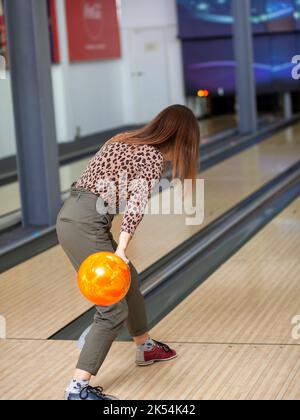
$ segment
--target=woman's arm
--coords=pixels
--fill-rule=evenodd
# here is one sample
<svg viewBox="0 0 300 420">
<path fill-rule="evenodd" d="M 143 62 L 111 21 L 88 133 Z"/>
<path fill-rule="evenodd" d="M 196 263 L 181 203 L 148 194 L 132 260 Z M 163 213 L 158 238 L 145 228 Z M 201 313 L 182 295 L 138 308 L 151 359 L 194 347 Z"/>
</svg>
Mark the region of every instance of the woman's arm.
<svg viewBox="0 0 300 420">
<path fill-rule="evenodd" d="M 124 261 L 128 263 L 128 260 L 126 256 L 126 251 L 130 241 L 134 234 L 137 227 L 143 218 L 145 209 L 147 205 L 148 201 L 151 196 L 152 188 L 160 179 L 164 170 L 164 160 L 161 154 L 158 154 L 154 149 L 146 155 L 147 159 L 144 159 L 142 169 L 139 175 L 139 179 L 136 179 L 129 188 L 130 194 L 123 219 L 119 240 L 119 244 L 117 249 L 116 254 L 121 257 Z"/>
<path fill-rule="evenodd" d="M 119 242 L 118 247 L 115 253 L 118 256 L 123 260 L 124 260 L 126 264 L 129 264 L 129 261 L 126 256 L 126 251 L 128 247 L 129 243 L 131 239 L 131 235 L 129 233 L 125 232 L 121 232 L 119 239 Z"/>
</svg>

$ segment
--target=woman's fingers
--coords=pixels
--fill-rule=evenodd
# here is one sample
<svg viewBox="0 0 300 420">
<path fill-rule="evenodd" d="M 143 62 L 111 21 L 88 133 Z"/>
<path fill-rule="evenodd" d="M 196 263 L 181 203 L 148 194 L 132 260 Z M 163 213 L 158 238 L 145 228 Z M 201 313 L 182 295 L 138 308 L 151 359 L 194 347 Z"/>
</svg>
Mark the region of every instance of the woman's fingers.
<svg viewBox="0 0 300 420">
<path fill-rule="evenodd" d="M 126 256 L 125 251 L 118 249 L 117 249 L 115 253 L 118 257 L 120 257 L 128 266 L 129 262 L 129 261 L 127 257 Z"/>
</svg>

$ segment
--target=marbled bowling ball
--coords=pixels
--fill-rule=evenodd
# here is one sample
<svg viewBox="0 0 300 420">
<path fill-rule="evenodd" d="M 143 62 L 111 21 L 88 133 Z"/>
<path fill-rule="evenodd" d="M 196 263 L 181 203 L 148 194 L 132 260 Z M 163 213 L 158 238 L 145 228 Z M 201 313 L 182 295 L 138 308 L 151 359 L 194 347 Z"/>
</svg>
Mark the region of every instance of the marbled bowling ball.
<svg viewBox="0 0 300 420">
<path fill-rule="evenodd" d="M 120 258 L 113 253 L 107 252 L 101 252 L 89 256 L 82 264 L 78 273 L 78 284 L 81 292 L 89 301 L 98 306 L 110 306 L 115 304 L 125 297 L 130 287 L 131 276 L 129 266 Z"/>
</svg>

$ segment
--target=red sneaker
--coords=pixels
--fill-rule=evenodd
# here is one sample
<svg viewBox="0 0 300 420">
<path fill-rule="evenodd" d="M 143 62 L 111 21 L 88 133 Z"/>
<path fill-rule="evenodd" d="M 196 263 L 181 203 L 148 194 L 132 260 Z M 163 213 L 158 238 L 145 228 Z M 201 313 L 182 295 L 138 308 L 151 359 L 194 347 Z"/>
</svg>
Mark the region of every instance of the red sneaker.
<svg viewBox="0 0 300 420">
<path fill-rule="evenodd" d="M 176 351 L 172 349 L 167 345 L 163 343 L 153 340 L 155 344 L 150 350 L 146 350 L 139 348 L 137 349 L 136 364 L 139 366 L 144 366 L 151 365 L 156 362 L 167 361 L 171 360 L 177 357 Z"/>
</svg>

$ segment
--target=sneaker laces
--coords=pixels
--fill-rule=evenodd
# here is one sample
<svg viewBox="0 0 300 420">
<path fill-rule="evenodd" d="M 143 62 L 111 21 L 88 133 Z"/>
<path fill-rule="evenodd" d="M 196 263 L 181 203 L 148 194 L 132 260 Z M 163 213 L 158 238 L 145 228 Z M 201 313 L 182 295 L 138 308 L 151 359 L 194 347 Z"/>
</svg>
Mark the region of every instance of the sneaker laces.
<svg viewBox="0 0 300 420">
<path fill-rule="evenodd" d="M 105 395 L 103 392 L 103 388 L 101 387 L 93 387 L 88 385 L 81 389 L 80 393 L 80 397 L 82 400 L 86 400 L 88 397 L 90 392 L 91 393 L 96 395 L 99 397 L 105 397 Z"/>
<path fill-rule="evenodd" d="M 166 352 L 170 352 L 171 350 L 171 349 L 167 344 L 159 342 L 160 341 L 153 340 L 156 345 L 161 348 Z"/>
</svg>

